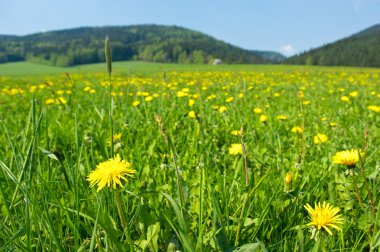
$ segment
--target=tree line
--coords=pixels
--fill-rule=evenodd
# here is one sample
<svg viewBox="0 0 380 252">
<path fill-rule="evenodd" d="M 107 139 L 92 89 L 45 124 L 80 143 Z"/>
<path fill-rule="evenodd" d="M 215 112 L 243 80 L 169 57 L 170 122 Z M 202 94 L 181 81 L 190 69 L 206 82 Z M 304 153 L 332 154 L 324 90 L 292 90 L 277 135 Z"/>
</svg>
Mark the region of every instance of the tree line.
<svg viewBox="0 0 380 252">
<path fill-rule="evenodd" d="M 104 38 L 107 34 L 111 38 L 112 57 L 114 61 L 133 60 L 174 63 L 208 63 L 218 58 L 227 63 L 265 63 L 270 62 L 254 52 L 237 47 L 198 32 L 175 26 L 145 25 L 137 25 L 135 26 L 88 27 L 34 34 L 25 36 L 0 36 L 0 63 L 19 61 L 29 61 L 58 66 L 68 66 L 92 63 L 104 62 Z"/>
</svg>

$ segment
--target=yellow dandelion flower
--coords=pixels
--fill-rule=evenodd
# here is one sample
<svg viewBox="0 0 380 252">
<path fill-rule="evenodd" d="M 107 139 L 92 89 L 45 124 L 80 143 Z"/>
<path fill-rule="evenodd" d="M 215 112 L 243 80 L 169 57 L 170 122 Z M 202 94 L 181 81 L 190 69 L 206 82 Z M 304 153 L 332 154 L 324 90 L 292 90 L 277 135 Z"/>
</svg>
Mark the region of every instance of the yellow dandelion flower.
<svg viewBox="0 0 380 252">
<path fill-rule="evenodd" d="M 318 133 L 315 137 L 314 135 L 314 142 L 315 144 L 319 144 L 324 143 L 328 141 L 328 137 L 327 135 Z"/>
<path fill-rule="evenodd" d="M 377 106 L 371 105 L 367 107 L 370 111 L 376 112 L 379 113 L 380 111 L 380 106 Z"/>
<path fill-rule="evenodd" d="M 338 152 L 334 155 L 332 159 L 334 164 L 340 164 L 344 165 L 348 167 L 352 167 L 360 160 L 360 156 L 362 156 L 365 154 L 360 151 L 361 150 L 356 149 L 352 149 L 350 150 L 346 150 Z"/>
<path fill-rule="evenodd" d="M 310 219 L 311 222 L 306 225 L 309 226 L 314 226 L 319 231 L 322 227 L 328 234 L 332 235 L 330 228 L 334 228 L 338 231 L 342 231 L 342 230 L 338 225 L 343 223 L 343 220 L 340 214 L 339 216 L 338 213 L 341 210 L 337 207 L 332 207 L 329 203 L 323 202 L 321 207 L 320 203 L 316 203 L 314 209 L 308 204 L 304 206 L 307 211 L 308 211 Z"/>
<path fill-rule="evenodd" d="M 227 107 L 225 106 L 220 106 L 219 108 L 219 112 L 222 113 L 226 112 L 227 111 Z"/>
<path fill-rule="evenodd" d="M 350 96 L 354 98 L 358 96 L 359 92 L 358 94 L 358 91 L 352 91 L 354 92 L 350 92 L 349 95 Z"/>
<path fill-rule="evenodd" d="M 347 96 L 342 96 L 341 99 L 341 101 L 346 102 L 350 102 L 350 98 Z"/>
<path fill-rule="evenodd" d="M 237 155 L 242 154 L 242 145 L 239 143 L 235 143 L 237 144 L 232 144 L 229 148 L 229 154 L 233 155 Z"/>
<path fill-rule="evenodd" d="M 298 126 L 294 126 L 296 127 L 292 127 L 291 132 L 296 133 L 303 133 L 303 128 Z"/>
<path fill-rule="evenodd" d="M 286 183 L 291 183 L 293 179 L 292 176 L 293 175 L 289 172 L 287 172 L 285 176 L 285 180 L 284 178 L 285 182 Z"/>
<path fill-rule="evenodd" d="M 259 119 L 260 122 L 265 123 L 267 121 L 268 117 L 267 116 L 263 114 L 263 115 L 260 116 Z"/>
<path fill-rule="evenodd" d="M 233 101 L 234 99 L 234 97 L 230 97 L 226 99 L 226 102 L 229 103 Z"/>
<path fill-rule="evenodd" d="M 136 172 L 136 170 L 130 168 L 131 164 L 125 160 L 121 160 L 120 156 L 118 154 L 116 157 L 107 161 L 98 164 L 95 170 L 91 171 L 87 178 L 90 183 L 90 188 L 97 184 L 97 191 L 99 191 L 106 186 L 110 188 L 111 187 L 116 189 L 116 185 L 123 186 L 121 180 L 127 181 L 126 176 L 132 177 Z"/>
<path fill-rule="evenodd" d="M 140 101 L 134 101 L 132 104 L 133 107 L 138 107 L 140 105 Z"/>
<path fill-rule="evenodd" d="M 148 102 L 149 102 L 153 100 L 153 97 L 152 96 L 148 96 L 143 99 Z"/>
<path fill-rule="evenodd" d="M 254 111 L 253 109 L 254 113 L 258 114 L 262 114 L 263 112 L 263 110 L 259 108 L 254 108 Z"/>
<path fill-rule="evenodd" d="M 289 192 L 293 190 L 292 189 L 293 177 L 291 172 L 287 172 L 284 178 L 284 179 L 285 192 Z"/>
<path fill-rule="evenodd" d="M 183 91 L 178 91 L 177 93 L 177 97 L 181 98 L 184 97 L 188 96 L 188 93 L 187 93 Z"/>
<path fill-rule="evenodd" d="M 335 122 L 330 122 L 329 126 L 330 125 L 332 127 L 336 127 L 337 125 L 337 123 Z"/>
<path fill-rule="evenodd" d="M 188 117 L 196 119 L 197 117 L 196 113 L 194 111 L 190 111 L 189 113 L 188 111 Z"/>
<path fill-rule="evenodd" d="M 114 142 L 119 141 L 120 141 L 121 137 L 121 133 L 117 133 L 113 135 L 113 140 Z"/>
<path fill-rule="evenodd" d="M 241 135 L 239 130 L 233 130 L 232 132 L 231 130 L 231 135 L 238 136 L 240 136 Z"/>
<path fill-rule="evenodd" d="M 47 99 L 45 101 L 46 106 L 47 105 L 54 104 L 55 102 L 55 100 L 51 98 Z"/>
<path fill-rule="evenodd" d="M 307 100 L 308 101 L 304 101 L 303 104 L 303 105 L 307 105 L 311 104 L 311 101 Z"/>
<path fill-rule="evenodd" d="M 195 104 L 195 100 L 193 99 L 189 99 L 188 102 L 188 106 L 191 107 Z"/>
<path fill-rule="evenodd" d="M 67 100 L 63 97 L 58 97 L 56 100 L 56 104 L 66 104 L 67 102 Z"/>
<path fill-rule="evenodd" d="M 279 115 L 275 118 L 278 120 L 282 120 L 281 121 L 289 119 L 288 118 L 288 117 L 284 115 Z"/>
</svg>

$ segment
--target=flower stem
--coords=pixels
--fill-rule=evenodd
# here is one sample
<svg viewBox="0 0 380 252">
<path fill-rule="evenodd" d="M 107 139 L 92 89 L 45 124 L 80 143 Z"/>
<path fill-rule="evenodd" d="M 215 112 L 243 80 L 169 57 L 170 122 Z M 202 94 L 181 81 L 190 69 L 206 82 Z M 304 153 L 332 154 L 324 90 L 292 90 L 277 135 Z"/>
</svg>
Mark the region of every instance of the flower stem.
<svg viewBox="0 0 380 252">
<path fill-rule="evenodd" d="M 128 228 L 126 224 L 126 220 L 122 209 L 121 201 L 119 193 L 117 190 L 114 190 L 114 195 L 117 207 L 119 218 L 120 216 L 121 223 L 123 230 L 125 233 L 127 242 L 129 242 L 131 241 Z"/>
<path fill-rule="evenodd" d="M 361 198 L 359 190 L 357 183 L 356 175 L 354 171 L 353 174 L 354 186 L 355 188 L 356 196 L 362 209 L 364 209 L 364 206 L 362 201 Z"/>
</svg>

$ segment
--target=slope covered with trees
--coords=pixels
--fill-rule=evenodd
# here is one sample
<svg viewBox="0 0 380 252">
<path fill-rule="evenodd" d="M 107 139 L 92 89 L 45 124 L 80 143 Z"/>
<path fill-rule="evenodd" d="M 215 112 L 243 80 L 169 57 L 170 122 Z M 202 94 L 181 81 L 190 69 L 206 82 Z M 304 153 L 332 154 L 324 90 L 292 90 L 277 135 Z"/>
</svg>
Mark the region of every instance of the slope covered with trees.
<svg viewBox="0 0 380 252">
<path fill-rule="evenodd" d="M 262 56 L 256 51 L 245 50 L 216 39 L 202 33 L 175 26 L 145 25 L 129 26 L 89 27 L 39 33 L 25 36 L 0 36 L 0 62 L 29 61 L 60 66 L 67 66 L 100 62 L 104 62 L 104 39 L 107 34 L 111 38 L 112 56 L 114 61 L 129 60 L 140 60 L 158 62 L 201 63 L 208 63 L 217 57 L 227 63 L 266 63 L 281 60 L 283 55 L 273 52 L 266 52 Z"/>
<path fill-rule="evenodd" d="M 285 60 L 285 63 L 296 64 L 318 65 L 333 66 L 351 66 L 374 67 L 380 67 L 380 24 L 371 27 L 351 36 L 335 42 L 300 54 L 289 58 Z"/>
</svg>

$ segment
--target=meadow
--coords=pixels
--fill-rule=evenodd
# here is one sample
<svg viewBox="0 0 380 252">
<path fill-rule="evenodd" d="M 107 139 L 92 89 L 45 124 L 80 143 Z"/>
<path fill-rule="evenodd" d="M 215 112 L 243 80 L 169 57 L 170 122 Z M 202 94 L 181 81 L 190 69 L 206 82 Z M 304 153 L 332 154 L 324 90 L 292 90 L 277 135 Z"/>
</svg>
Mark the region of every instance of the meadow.
<svg viewBox="0 0 380 252">
<path fill-rule="evenodd" d="M 0 67 L 0 140 L 0 251 L 313 251 L 380 251 L 379 182 L 380 159 L 380 69 L 317 67 L 273 65 L 228 65 L 216 66 L 133 63 L 115 63 L 112 75 L 108 75 L 104 64 L 70 68 L 33 68 L 28 63 L 10 64 Z M 120 167 L 111 174 L 99 169 Z"/>
</svg>

